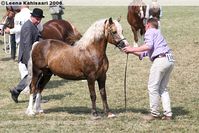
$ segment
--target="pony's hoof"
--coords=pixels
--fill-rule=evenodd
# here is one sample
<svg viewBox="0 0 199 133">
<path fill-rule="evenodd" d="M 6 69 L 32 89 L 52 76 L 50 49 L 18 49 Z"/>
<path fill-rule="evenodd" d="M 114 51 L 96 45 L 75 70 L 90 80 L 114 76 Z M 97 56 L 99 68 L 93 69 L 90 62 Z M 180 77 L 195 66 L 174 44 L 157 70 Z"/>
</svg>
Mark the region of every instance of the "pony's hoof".
<svg viewBox="0 0 199 133">
<path fill-rule="evenodd" d="M 44 110 L 41 109 L 41 110 L 36 111 L 37 114 L 41 114 L 44 113 Z"/>
<path fill-rule="evenodd" d="M 92 116 L 91 119 L 93 120 L 97 120 L 101 119 L 101 116 Z"/>
<path fill-rule="evenodd" d="M 113 118 L 117 116 L 116 115 L 112 113 L 109 113 L 107 117 L 109 118 Z"/>
<path fill-rule="evenodd" d="M 25 114 L 27 114 L 29 116 L 34 116 L 36 114 L 32 111 L 28 110 L 26 110 Z"/>
<path fill-rule="evenodd" d="M 91 120 L 92 118 L 92 120 L 96 120 L 101 119 L 101 115 L 100 117 L 97 112 L 92 112 Z"/>
</svg>

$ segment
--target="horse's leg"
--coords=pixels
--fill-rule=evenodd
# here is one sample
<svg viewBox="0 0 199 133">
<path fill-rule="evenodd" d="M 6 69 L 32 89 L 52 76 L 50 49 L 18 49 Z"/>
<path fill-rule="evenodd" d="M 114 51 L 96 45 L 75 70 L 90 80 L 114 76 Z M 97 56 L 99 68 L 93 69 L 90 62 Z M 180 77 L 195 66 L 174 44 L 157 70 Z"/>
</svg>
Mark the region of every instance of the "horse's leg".
<svg viewBox="0 0 199 133">
<path fill-rule="evenodd" d="M 38 78 L 38 76 L 34 74 L 32 78 L 32 81 L 30 87 L 31 88 L 30 91 L 29 104 L 27 109 L 26 112 L 27 115 L 35 115 L 35 112 L 33 110 L 33 93 L 34 95 L 36 90 L 35 86 L 36 88 L 36 83 L 38 79 L 37 76 Z"/>
<path fill-rule="evenodd" d="M 43 113 L 43 110 L 41 108 L 41 94 L 45 86 L 48 82 L 50 79 L 52 75 L 51 73 L 41 73 L 39 77 L 39 80 L 37 81 L 37 85 L 36 85 L 38 89 L 38 93 L 37 91 L 34 107 L 34 109 L 36 113 Z"/>
<path fill-rule="evenodd" d="M 34 106 L 33 108 L 35 113 L 43 113 L 43 110 L 42 110 L 40 105 L 41 101 L 41 92 L 37 92 Z"/>
<path fill-rule="evenodd" d="M 33 110 L 33 94 L 34 93 L 30 94 L 29 99 L 29 104 L 27 109 L 25 113 L 28 115 L 33 116 L 31 115 L 35 115 L 34 111 Z"/>
<path fill-rule="evenodd" d="M 143 31 L 141 29 L 137 31 L 138 41 L 138 45 L 140 45 L 144 44 L 144 40 Z"/>
<path fill-rule="evenodd" d="M 133 27 L 131 27 L 134 37 L 134 45 L 133 43 L 134 47 L 138 47 L 138 38 L 136 29 Z"/>
<path fill-rule="evenodd" d="M 109 111 L 109 109 L 107 99 L 106 90 L 105 86 L 106 78 L 106 74 L 102 76 L 97 80 L 99 88 L 99 89 L 103 104 L 104 111 L 107 115 L 109 119 L 110 118 L 115 117 L 115 115 Z"/>
<path fill-rule="evenodd" d="M 96 117 L 97 119 L 98 115 L 96 108 L 96 99 L 95 84 L 95 80 L 90 78 L 87 79 L 90 95 L 90 96 L 92 104 L 91 114 L 95 117 Z"/>
</svg>

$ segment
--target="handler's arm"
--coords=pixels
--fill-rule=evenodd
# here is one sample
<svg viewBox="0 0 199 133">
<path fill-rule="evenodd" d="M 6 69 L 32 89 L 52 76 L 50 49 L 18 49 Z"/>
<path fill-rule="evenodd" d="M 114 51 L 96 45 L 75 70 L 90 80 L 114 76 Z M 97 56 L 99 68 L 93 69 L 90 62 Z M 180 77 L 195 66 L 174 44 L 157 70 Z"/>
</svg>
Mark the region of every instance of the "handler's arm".
<svg viewBox="0 0 199 133">
<path fill-rule="evenodd" d="M 129 46 L 123 48 L 122 50 L 127 53 L 131 53 L 136 55 L 139 56 L 140 56 L 141 53 L 146 51 L 150 50 L 150 47 L 146 44 L 143 45 L 139 47 L 135 47 Z"/>
</svg>

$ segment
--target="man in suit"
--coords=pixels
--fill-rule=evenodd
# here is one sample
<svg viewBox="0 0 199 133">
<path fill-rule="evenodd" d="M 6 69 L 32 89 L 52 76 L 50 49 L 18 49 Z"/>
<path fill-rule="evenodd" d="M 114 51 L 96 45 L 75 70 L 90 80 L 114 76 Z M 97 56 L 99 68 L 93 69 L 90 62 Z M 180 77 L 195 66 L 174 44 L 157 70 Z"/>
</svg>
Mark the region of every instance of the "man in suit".
<svg viewBox="0 0 199 133">
<path fill-rule="evenodd" d="M 10 34 L 11 35 L 15 35 L 15 40 L 18 45 L 20 45 L 20 37 L 21 29 L 23 25 L 26 21 L 30 19 L 31 15 L 31 12 L 33 11 L 30 10 L 28 5 L 23 5 L 19 8 L 21 9 L 20 12 L 15 15 L 14 22 L 14 28 L 8 28 L 8 26 L 5 30 L 5 32 Z M 28 73 L 27 67 L 26 67 L 24 63 L 23 65 L 20 61 L 19 64 L 19 70 L 21 77 L 22 80 Z M 43 30 L 42 24 L 40 22 L 37 26 L 37 27 L 41 33 L 42 29 Z"/>
<path fill-rule="evenodd" d="M 31 14 L 31 15 L 30 19 L 26 21 L 23 25 L 21 29 L 20 41 L 19 54 L 18 58 L 18 62 L 24 64 L 27 68 L 28 66 L 28 61 L 30 57 L 30 52 L 32 48 L 33 43 L 39 40 L 40 35 L 37 26 L 41 21 L 43 17 L 44 18 L 43 14 L 43 10 L 39 9 L 40 8 L 35 8 Z M 26 75 L 19 83 L 17 86 L 10 90 L 11 96 L 13 100 L 17 103 L 18 103 L 18 97 L 21 92 L 22 91 L 29 85 L 28 80 L 28 75 Z"/>
</svg>

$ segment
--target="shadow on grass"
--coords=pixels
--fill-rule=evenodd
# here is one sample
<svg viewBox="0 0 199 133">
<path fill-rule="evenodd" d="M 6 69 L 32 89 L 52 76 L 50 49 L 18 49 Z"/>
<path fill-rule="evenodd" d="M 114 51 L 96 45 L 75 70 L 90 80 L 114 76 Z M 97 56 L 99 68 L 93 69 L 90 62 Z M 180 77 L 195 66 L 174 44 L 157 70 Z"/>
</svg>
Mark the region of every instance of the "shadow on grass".
<svg viewBox="0 0 199 133">
<path fill-rule="evenodd" d="M 189 111 L 185 110 L 184 107 L 173 107 L 172 110 L 173 111 L 173 115 L 174 117 L 179 116 L 181 116 L 189 114 Z"/>
<path fill-rule="evenodd" d="M 50 80 L 47 84 L 45 88 L 46 89 L 55 89 L 59 87 L 60 86 L 64 86 L 64 84 L 70 82 L 70 81 L 63 79 L 59 80 L 61 79 L 57 80 Z"/>
<path fill-rule="evenodd" d="M 137 108 L 139 109 L 134 108 L 130 108 L 124 109 L 126 108 L 121 108 L 119 109 L 113 109 L 112 111 L 116 113 L 132 112 L 137 113 L 148 114 L 149 113 L 148 109 L 143 108 L 141 109 Z M 172 110 L 174 119 L 176 116 L 181 116 L 189 114 L 189 111 L 185 110 L 184 107 L 173 107 Z"/>
<path fill-rule="evenodd" d="M 44 111 L 47 113 L 62 112 L 66 112 L 72 114 L 90 114 L 91 112 L 91 108 L 79 106 L 77 107 L 59 107 L 47 109 Z"/>
<path fill-rule="evenodd" d="M 142 109 L 130 108 L 124 109 L 126 108 L 121 108 L 117 109 L 113 109 L 110 111 L 113 111 L 115 113 L 120 113 L 131 112 L 138 113 L 147 114 L 148 112 L 148 110 L 143 108 Z"/>
<path fill-rule="evenodd" d="M 67 96 L 65 95 L 71 96 L 73 94 L 71 93 L 66 93 L 64 94 L 58 94 L 54 95 L 42 96 L 42 99 L 49 100 L 60 100 L 65 97 Z"/>
<path fill-rule="evenodd" d="M 91 112 L 91 106 L 90 108 L 86 107 L 79 106 L 77 107 L 61 107 L 51 108 L 44 111 L 48 113 L 57 112 L 65 112 L 73 114 L 90 114 Z M 111 109 L 110 111 L 113 113 L 120 113 L 131 112 L 140 113 L 144 113 L 142 114 L 148 113 L 146 109 L 128 109 L 126 110 L 122 108 L 118 109 Z M 101 108 L 97 108 L 97 112 L 100 114 L 103 114 L 104 113 L 102 109 Z"/>
<path fill-rule="evenodd" d="M 67 93 L 63 94 L 58 94 L 54 95 L 42 96 L 42 100 L 48 100 L 46 101 L 55 100 L 60 100 L 65 97 L 67 96 L 65 95 L 72 95 L 72 93 Z M 20 101 L 18 102 L 21 103 L 29 102 L 29 99 Z"/>
<path fill-rule="evenodd" d="M 4 57 L 6 58 L 1 58 L 0 61 L 6 61 L 13 60 L 9 57 Z"/>
</svg>

